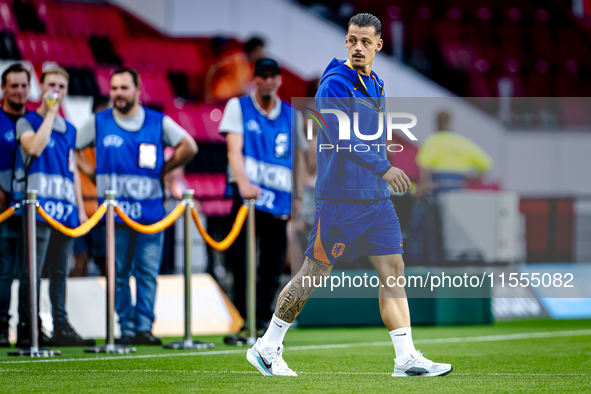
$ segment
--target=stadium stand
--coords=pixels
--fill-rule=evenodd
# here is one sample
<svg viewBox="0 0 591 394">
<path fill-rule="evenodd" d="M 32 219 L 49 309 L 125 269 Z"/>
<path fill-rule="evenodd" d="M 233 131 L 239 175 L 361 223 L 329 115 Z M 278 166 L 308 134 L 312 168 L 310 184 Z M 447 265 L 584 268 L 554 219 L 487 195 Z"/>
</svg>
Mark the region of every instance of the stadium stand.
<svg viewBox="0 0 591 394">
<path fill-rule="evenodd" d="M 196 193 L 203 211 L 208 216 L 224 216 L 230 213 L 232 202 L 223 198 L 225 187 L 226 158 L 225 139 L 218 132 L 217 128 L 222 115 L 223 103 L 208 105 L 202 103 L 205 74 L 211 63 L 210 38 L 175 39 L 166 37 L 121 9 L 108 4 L 92 2 L 62 2 L 50 0 L 0 0 L 0 59 L 29 61 L 39 76 L 44 62 L 56 62 L 66 68 L 71 75 L 70 96 L 93 96 L 97 94 L 108 94 L 110 70 L 118 64 L 135 68 L 140 73 L 143 85 L 141 100 L 145 105 L 162 110 L 187 130 L 200 145 L 200 151 L 196 158 L 186 166 L 186 182 Z M 308 89 L 308 83 L 289 71 L 284 69 L 284 84 L 279 93 L 283 99 L 305 96 Z M 232 39 L 232 48 L 242 45 Z M 31 108 L 35 108 L 37 104 L 32 102 Z"/>
<path fill-rule="evenodd" d="M 383 34 L 387 42 L 384 49 L 387 53 L 393 53 L 392 26 L 402 26 L 403 39 L 401 60 L 459 96 L 500 97 L 499 80 L 508 77 L 514 84 L 513 96 L 536 97 L 552 96 L 573 97 L 590 96 L 591 56 L 588 50 L 581 50 L 591 45 L 591 34 L 588 22 L 576 17 L 568 7 L 568 3 L 550 0 L 535 2 L 525 0 L 513 1 L 477 1 L 451 0 L 424 3 L 407 0 L 396 1 L 394 6 L 384 7 L 382 2 L 369 0 L 351 0 L 353 7 L 348 13 L 356 13 L 355 9 L 372 13 L 381 19 L 383 26 Z M 342 17 L 345 3 L 328 0 L 298 0 L 302 4 L 339 24 L 346 23 L 347 18 Z M 324 5 L 319 13 L 319 3 Z M 558 30 L 558 35 L 550 33 Z"/>
</svg>

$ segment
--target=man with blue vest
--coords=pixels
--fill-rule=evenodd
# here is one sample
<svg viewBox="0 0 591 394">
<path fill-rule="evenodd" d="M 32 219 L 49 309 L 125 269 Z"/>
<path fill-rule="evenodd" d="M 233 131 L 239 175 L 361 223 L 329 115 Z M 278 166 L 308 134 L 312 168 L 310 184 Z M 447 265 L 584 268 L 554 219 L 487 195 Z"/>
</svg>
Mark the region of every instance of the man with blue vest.
<svg viewBox="0 0 591 394">
<path fill-rule="evenodd" d="M 146 108 L 140 104 L 141 81 L 136 70 L 120 66 L 111 74 L 110 94 L 114 107 L 93 116 L 81 127 L 77 144 L 79 150 L 92 146 L 96 147 L 96 181 L 99 204 L 103 203 L 106 190 L 115 190 L 119 206 L 131 219 L 142 224 L 151 224 L 159 221 L 165 217 L 163 181 L 165 174 L 190 161 L 197 152 L 197 146 L 193 138 L 169 117 L 160 112 Z M 116 216 L 116 279 L 115 308 L 119 318 L 121 337 L 116 342 L 125 345 L 135 344 L 160 345 L 161 341 L 152 334 L 156 288 L 156 278 L 160 269 L 163 253 L 164 233 L 142 234 L 134 231 L 123 224 L 120 218 Z M 136 304 L 132 306 L 132 301 L 129 280 L 132 273 L 136 279 Z M 174 153 L 167 162 L 164 158 L 164 149 L 167 145 L 174 148 Z"/>
<path fill-rule="evenodd" d="M 317 154 L 318 176 L 315 188 L 316 210 L 315 220 L 302 267 L 280 294 L 272 321 L 265 333 L 247 353 L 247 361 L 266 376 L 298 376 L 283 360 L 283 337 L 313 292 L 330 275 L 334 262 L 352 261 L 360 257 L 367 257 L 377 270 L 380 278 L 379 297 L 380 313 L 392 339 L 396 355 L 393 377 L 424 376 L 443 376 L 453 371 L 450 364 L 435 363 L 425 358 L 414 346 L 411 334 L 409 309 L 404 287 L 392 286 L 392 281 L 404 276 L 403 248 L 399 222 L 389 197 L 388 184 L 396 191 L 407 191 L 411 183 L 403 171 L 390 165 L 386 157 L 387 141 L 383 132 L 385 105 L 384 83 L 372 69 L 375 56 L 382 48 L 381 23 L 374 15 L 364 13 L 353 16 L 349 22 L 345 43 L 348 53 L 347 60 L 333 59 L 324 71 L 315 100 L 317 110 L 322 113 L 324 128 L 319 132 Z"/>
<path fill-rule="evenodd" d="M 291 212 L 292 190 L 292 142 L 296 143 L 298 155 L 307 149 L 307 143 L 301 129 L 303 119 L 291 105 L 279 99 L 276 93 L 282 82 L 281 71 L 276 61 L 269 58 L 256 60 L 254 72 L 255 91 L 248 95 L 230 99 L 227 104 L 218 130 L 227 135 L 228 158 L 230 169 L 227 182 L 232 186 L 234 202 L 234 216 L 245 199 L 255 199 L 255 220 L 260 249 L 260 260 L 257 285 L 257 329 L 263 329 L 272 317 L 271 305 L 275 296 L 284 264 L 287 245 L 286 225 Z M 245 229 L 226 253 L 226 259 L 231 261 L 234 277 L 234 303 L 242 316 L 246 317 L 246 252 Z M 247 342 L 244 333 L 226 337 L 225 342 L 229 344 L 243 345 Z M 297 181 L 295 200 L 301 203 L 302 183 Z M 299 127 L 297 120 L 291 122 L 295 115 L 299 121 Z"/>
<path fill-rule="evenodd" d="M 2 74 L 2 84 L 3 100 L 0 112 L 0 212 L 4 212 L 10 205 L 12 194 L 12 183 L 14 167 L 15 143 L 15 122 L 28 111 L 25 107 L 30 89 L 30 71 L 19 62 L 6 68 Z M 20 219 L 12 217 L 0 224 L 0 347 L 6 347 L 11 346 L 8 339 L 9 329 L 9 311 L 11 296 L 11 282 L 18 277 L 18 251 L 20 236 Z"/>
<path fill-rule="evenodd" d="M 62 67 L 54 67 L 42 72 L 41 81 L 42 103 L 35 112 L 28 112 L 16 122 L 16 139 L 21 148 L 17 150 L 15 165 L 13 200 L 20 201 L 26 198 L 26 190 L 33 189 L 38 191 L 38 203 L 55 220 L 68 227 L 74 228 L 87 219 L 83 206 L 79 176 L 76 168 L 75 153 L 76 128 L 59 115 L 59 109 L 68 91 L 69 75 Z M 73 329 L 68 321 L 65 307 L 66 299 L 66 279 L 68 272 L 68 261 L 73 245 L 73 240 L 51 227 L 37 214 L 37 271 L 40 278 L 45 263 L 49 264 L 50 293 L 54 330 L 52 344 L 56 346 L 87 346 L 94 345 L 94 340 L 83 340 Z M 22 256 L 19 295 L 19 321 L 17 346 L 26 347 L 30 330 L 28 326 L 30 319 L 35 317 L 29 316 L 29 280 L 27 256 Z"/>
</svg>

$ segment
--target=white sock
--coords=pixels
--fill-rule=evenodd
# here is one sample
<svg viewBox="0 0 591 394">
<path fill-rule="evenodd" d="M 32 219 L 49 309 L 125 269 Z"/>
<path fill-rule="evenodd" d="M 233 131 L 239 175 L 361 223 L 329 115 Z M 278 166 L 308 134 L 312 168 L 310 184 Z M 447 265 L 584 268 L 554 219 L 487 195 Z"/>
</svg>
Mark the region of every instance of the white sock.
<svg viewBox="0 0 591 394">
<path fill-rule="evenodd" d="M 260 342 L 261 348 L 265 348 L 267 349 L 271 348 L 276 350 L 280 346 L 282 345 L 284 337 L 291 324 L 284 321 L 273 315 L 272 319 L 265 333 Z"/>
<path fill-rule="evenodd" d="M 415 349 L 412 338 L 410 326 L 405 328 L 402 328 L 391 331 L 389 333 L 392 339 L 396 354 L 396 358 L 401 361 L 405 361 Z"/>
</svg>

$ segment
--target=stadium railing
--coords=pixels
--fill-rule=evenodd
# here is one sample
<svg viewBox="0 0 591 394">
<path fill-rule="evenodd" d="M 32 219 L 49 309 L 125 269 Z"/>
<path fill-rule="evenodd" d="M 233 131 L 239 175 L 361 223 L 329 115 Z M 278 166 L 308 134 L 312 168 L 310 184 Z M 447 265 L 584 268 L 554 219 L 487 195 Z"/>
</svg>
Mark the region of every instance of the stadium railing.
<svg viewBox="0 0 591 394">
<path fill-rule="evenodd" d="M 36 228 L 37 214 L 56 230 L 67 236 L 75 238 L 87 234 L 106 214 L 107 300 L 107 312 L 106 343 L 85 349 L 85 352 L 97 353 L 101 352 L 123 354 L 136 351 L 133 347 L 115 344 L 114 337 L 115 273 L 115 212 L 124 223 L 136 232 L 147 234 L 152 234 L 160 232 L 171 226 L 184 213 L 184 231 L 185 333 L 184 339 L 164 346 L 171 349 L 201 349 L 213 347 L 213 344 L 193 340 L 191 326 L 191 313 L 192 221 L 194 221 L 199 232 L 209 246 L 218 251 L 223 251 L 229 248 L 237 238 L 248 216 L 247 238 L 248 284 L 248 309 L 249 341 L 253 343 L 256 333 L 255 320 L 256 254 L 254 218 L 254 200 L 248 200 L 240 208 L 230 233 L 221 241 L 215 241 L 206 231 L 194 206 L 194 190 L 184 190 L 182 201 L 164 218 L 158 222 L 148 225 L 138 223 L 125 214 L 116 201 L 116 191 L 106 191 L 104 202 L 86 222 L 75 228 L 66 227 L 50 216 L 39 204 L 36 190 L 27 190 L 27 199 L 10 207 L 0 215 L 0 224 L 12 216 L 23 206 L 27 206 L 27 226 L 28 252 L 30 284 L 37 282 L 36 245 Z M 37 319 L 31 319 L 31 348 L 14 350 L 8 354 L 12 355 L 42 357 L 49 357 L 61 354 L 56 350 L 39 347 Z M 30 314 L 35 317 L 38 313 L 37 294 L 37 286 L 30 285 Z"/>
</svg>

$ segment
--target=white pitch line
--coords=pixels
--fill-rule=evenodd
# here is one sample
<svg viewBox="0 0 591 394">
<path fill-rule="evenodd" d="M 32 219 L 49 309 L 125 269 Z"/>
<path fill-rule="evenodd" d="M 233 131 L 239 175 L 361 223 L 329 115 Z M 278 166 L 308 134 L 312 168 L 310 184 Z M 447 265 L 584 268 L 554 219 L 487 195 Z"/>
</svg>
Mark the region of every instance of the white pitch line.
<svg viewBox="0 0 591 394">
<path fill-rule="evenodd" d="M 583 336 L 591 335 L 591 330 L 573 330 L 569 331 L 535 332 L 487 336 L 465 337 L 460 337 L 429 339 L 418 340 L 414 341 L 414 345 L 427 344 L 439 344 L 465 342 L 480 342 L 499 341 L 523 339 Z M 247 349 L 239 349 L 235 350 L 207 351 L 202 352 L 180 353 L 174 353 L 151 355 L 139 355 L 117 356 L 59 359 L 41 359 L 6 361 L 1 361 L 0 364 L 48 363 L 63 362 L 100 361 L 131 359 L 162 358 L 196 356 L 203 356 L 244 353 Z M 288 347 L 288 351 L 309 350 L 318 350 L 340 348 L 371 347 L 382 346 L 392 346 L 392 342 L 372 342 L 368 343 L 336 344 Z"/>
<path fill-rule="evenodd" d="M 95 369 L 87 370 L 54 370 L 46 371 L 17 369 L 0 369 L 0 373 L 65 373 L 69 374 L 76 373 L 177 373 L 200 374 L 253 374 L 257 375 L 260 373 L 256 371 L 206 370 L 155 370 L 151 369 L 139 370 L 135 369 L 131 370 L 99 370 Z M 570 374 L 548 373 L 471 373 L 453 372 L 453 375 L 468 376 L 538 376 L 543 377 L 570 376 L 581 377 L 590 376 L 590 374 Z M 315 375 L 391 375 L 391 372 L 355 372 L 327 371 L 323 372 L 315 371 L 297 371 L 298 374 Z"/>
</svg>

